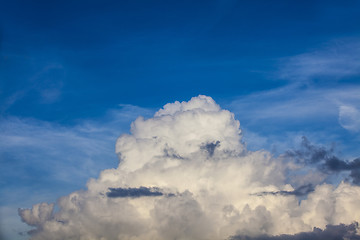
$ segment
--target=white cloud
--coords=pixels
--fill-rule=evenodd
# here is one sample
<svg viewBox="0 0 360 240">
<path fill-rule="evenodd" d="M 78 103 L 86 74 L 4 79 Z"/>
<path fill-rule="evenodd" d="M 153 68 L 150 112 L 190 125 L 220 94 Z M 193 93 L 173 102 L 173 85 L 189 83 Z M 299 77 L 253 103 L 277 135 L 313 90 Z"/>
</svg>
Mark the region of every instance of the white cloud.
<svg viewBox="0 0 360 240">
<path fill-rule="evenodd" d="M 310 231 L 315 227 L 325 228 L 326 224 L 350 223 L 360 220 L 357 203 L 360 198 L 360 187 L 342 183 L 335 189 L 330 185 L 320 185 L 299 205 L 298 199 L 293 195 L 256 195 L 260 192 L 294 191 L 294 189 L 286 180 L 285 173 L 291 169 L 287 163 L 273 157 L 266 151 L 247 151 L 241 141 L 241 133 L 239 123 L 231 112 L 222 109 L 209 97 L 199 96 L 187 102 L 168 104 L 151 118 L 147 119 L 140 117 L 131 125 L 131 133 L 120 136 L 117 141 L 116 148 L 120 161 L 118 168 L 103 170 L 98 179 L 90 179 L 87 185 L 88 189 L 72 193 L 59 199 L 58 204 L 59 210 L 49 215 L 50 204 L 35 205 L 32 210 L 20 210 L 20 214 L 25 222 L 36 226 L 37 230 L 32 234 L 32 239 L 159 239 L 225 239 L 230 236 L 244 234 L 252 236 L 262 234 L 296 233 L 302 231 Z M 128 194 L 117 197 L 108 195 L 110 187 Z M 145 194 L 155 188 L 158 194 L 152 195 Z M 139 195 L 141 189 L 146 191 Z"/>
<path fill-rule="evenodd" d="M 19 214 L 24 221 L 28 224 L 32 226 L 36 226 L 44 224 L 46 221 L 50 220 L 54 208 L 54 204 L 41 203 L 33 206 L 31 210 L 27 209 L 23 210 L 19 210 Z"/>
</svg>

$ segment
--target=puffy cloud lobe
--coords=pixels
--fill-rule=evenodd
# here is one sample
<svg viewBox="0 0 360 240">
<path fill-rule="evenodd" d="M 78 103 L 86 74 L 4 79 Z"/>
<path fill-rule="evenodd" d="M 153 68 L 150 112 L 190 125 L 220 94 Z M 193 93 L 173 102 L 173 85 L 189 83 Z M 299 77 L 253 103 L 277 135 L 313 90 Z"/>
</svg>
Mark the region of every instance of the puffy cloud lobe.
<svg viewBox="0 0 360 240">
<path fill-rule="evenodd" d="M 360 188 L 343 182 L 336 188 L 327 184 L 294 189 L 287 181 L 286 173 L 291 170 L 290 164 L 281 158 L 275 159 L 266 151 L 247 151 L 241 141 L 240 124 L 229 111 L 223 110 L 209 97 L 199 95 L 188 102 L 167 104 L 150 119 L 138 118 L 131 126 L 131 134 L 122 135 L 117 141 L 115 148 L 120 160 L 118 168 L 104 170 L 97 179 L 89 180 L 86 191 L 79 191 L 60 198 L 57 204 L 59 211 L 40 218 L 37 213 L 38 205 L 34 206 L 32 210 L 21 210 L 20 215 L 25 222 L 36 227 L 37 231 L 32 233 L 32 239 L 130 239 L 134 240 L 203 239 L 225 239 L 231 236 L 250 236 L 292 234 L 311 231 L 313 227 L 324 228 L 329 224 L 349 224 L 360 219 L 360 214 L 356 211 L 360 194 Z M 309 195 L 299 204 L 297 195 Z M 274 194 L 256 194 L 258 193 L 276 193 Z"/>
<path fill-rule="evenodd" d="M 39 226 L 41 225 L 51 218 L 54 207 L 54 204 L 41 203 L 33 206 L 31 210 L 29 209 L 19 209 L 19 214 L 23 220 L 24 221 L 28 224 L 32 226 Z"/>
<path fill-rule="evenodd" d="M 135 170 L 146 164 L 159 159 L 154 156 L 162 156 L 167 149 L 171 149 L 177 156 L 184 158 L 189 158 L 198 152 L 200 145 L 219 142 L 219 151 L 226 151 L 237 153 L 242 152 L 244 148 L 240 141 L 241 137 L 238 121 L 234 119 L 234 115 L 226 110 L 221 110 L 219 106 L 210 98 L 205 96 L 200 96 L 188 102 L 169 104 L 165 105 L 164 108 L 158 111 L 153 118 L 146 120 L 140 117 L 131 125 L 131 135 L 125 135 L 119 138 L 116 144 L 116 152 L 121 155 L 122 165 L 122 169 Z"/>
</svg>

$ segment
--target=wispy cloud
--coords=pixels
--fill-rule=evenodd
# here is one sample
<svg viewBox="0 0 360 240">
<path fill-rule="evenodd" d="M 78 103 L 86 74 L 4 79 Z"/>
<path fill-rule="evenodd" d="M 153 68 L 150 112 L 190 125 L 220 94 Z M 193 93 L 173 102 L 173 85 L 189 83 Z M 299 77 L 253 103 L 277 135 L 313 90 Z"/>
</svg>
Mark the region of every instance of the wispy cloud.
<svg viewBox="0 0 360 240">
<path fill-rule="evenodd" d="M 34 73 L 25 71 L 28 75 L 27 78 L 22 80 L 23 84 L 22 83 L 23 87 L 18 89 L 7 96 L 2 103 L 0 108 L 0 112 L 4 113 L 15 104 L 19 101 L 27 97 L 32 94 L 37 95 L 38 103 L 45 104 L 50 104 L 55 102 L 59 100 L 62 94 L 63 83 L 65 75 L 65 69 L 61 64 L 57 63 L 51 63 L 42 67 Z"/>
<path fill-rule="evenodd" d="M 360 87 L 355 85 L 339 88 L 304 88 L 296 84 L 270 90 L 251 94 L 239 97 L 230 103 L 228 107 L 238 114 L 242 121 L 249 122 L 249 124 L 256 124 L 264 120 L 270 121 L 285 122 L 295 124 L 299 122 L 303 123 L 311 120 L 314 125 L 318 121 L 329 121 L 338 122 L 339 108 L 349 105 L 357 107 L 360 103 Z"/>
<path fill-rule="evenodd" d="M 2 147 L 0 153 L 9 158 L 2 158 L 2 163 L 13 167 L 15 162 L 26 168 L 35 165 L 37 169 L 44 170 L 53 177 L 61 181 L 65 181 L 74 182 L 74 178 L 78 179 L 80 175 L 86 178 L 90 175 L 94 176 L 98 171 L 111 163 L 112 165 L 116 166 L 116 156 L 114 153 L 114 143 L 116 139 L 121 133 L 128 132 L 128 124 L 140 115 L 148 115 L 151 110 L 130 105 L 126 105 L 116 109 L 110 110 L 105 116 L 100 119 L 87 120 L 79 120 L 77 124 L 73 126 L 66 126 L 44 121 L 34 119 L 13 117 L 8 117 L 0 119 L 0 143 Z M 58 171 L 59 168 L 64 171 Z M 3 175 L 7 175 L 5 171 Z"/>
<path fill-rule="evenodd" d="M 275 89 L 248 94 L 238 97 L 231 102 L 224 105 L 235 113 L 240 120 L 244 133 L 244 137 L 249 146 L 254 146 L 262 148 L 266 146 L 268 148 L 277 142 L 281 152 L 292 147 L 287 139 L 296 139 L 299 143 L 303 135 L 318 139 L 323 142 L 336 141 L 339 136 L 345 134 L 344 130 L 354 133 L 358 130 L 359 120 L 356 116 L 360 107 L 360 87 L 356 85 L 352 85 L 335 88 L 305 87 L 298 84 L 291 84 L 286 86 Z M 353 141 L 360 141 L 360 140 L 355 134 L 352 138 Z M 289 138 L 288 134 L 294 135 Z M 281 135 L 277 134 L 282 131 Z"/>
<path fill-rule="evenodd" d="M 327 81 L 328 79 L 340 80 L 343 78 L 351 76 L 360 76 L 360 43 L 359 39 L 341 39 L 339 40 L 334 40 L 323 47 L 306 53 L 286 58 L 281 61 L 280 70 L 278 74 L 279 78 L 297 81 L 309 81 L 318 78 L 326 77 Z"/>
<path fill-rule="evenodd" d="M 10 117 L 0 118 L 0 163 L 1 167 L 0 172 L 1 196 L 7 196 L 0 200 L 1 226 L 28 231 L 28 229 L 16 216 L 18 206 L 29 206 L 41 200 L 54 201 L 61 195 L 66 194 L 76 189 L 83 188 L 90 177 L 96 177 L 103 168 L 117 167 L 118 161 L 115 151 L 115 141 L 120 134 L 128 132 L 130 122 L 140 115 L 148 116 L 153 110 L 131 105 L 121 105 L 116 109 L 109 110 L 105 116 L 97 119 L 86 119 L 78 120 L 76 125 L 60 125 L 55 123 L 28 118 Z M 18 239 L 25 239 L 26 236 L 21 236 L 9 230 L 5 234 L 13 234 L 5 238 Z M 6 220 L 11 222 L 11 226 L 2 221 Z"/>
</svg>

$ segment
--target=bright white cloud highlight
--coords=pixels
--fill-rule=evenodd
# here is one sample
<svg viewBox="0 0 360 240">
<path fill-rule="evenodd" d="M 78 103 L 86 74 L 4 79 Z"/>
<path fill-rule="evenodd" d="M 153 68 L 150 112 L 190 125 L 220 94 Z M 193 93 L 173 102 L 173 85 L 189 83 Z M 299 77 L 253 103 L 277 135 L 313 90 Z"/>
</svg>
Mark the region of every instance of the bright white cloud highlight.
<svg viewBox="0 0 360 240">
<path fill-rule="evenodd" d="M 284 233 L 291 234 L 303 231 L 312 231 L 313 227 L 325 228 L 326 224 L 350 224 L 354 221 L 360 221 L 357 202 L 360 198 L 360 188 L 343 182 L 336 188 L 328 184 L 319 185 L 300 205 L 296 196 L 291 194 L 256 194 L 264 192 L 294 191 L 294 187 L 286 182 L 286 172 L 294 168 L 294 164 L 273 157 L 266 151 L 247 151 L 241 141 L 240 125 L 232 113 L 219 107 L 212 98 L 200 95 L 186 102 L 167 104 L 150 119 L 139 118 L 131 124 L 131 134 L 125 134 L 118 138 L 116 145 L 116 151 L 121 161 L 116 169 L 103 170 L 98 179 L 89 180 L 86 191 L 78 191 L 59 199 L 58 203 L 59 211 L 51 212 L 53 205 L 44 203 L 36 205 L 30 210 L 19 210 L 22 220 L 37 227 L 32 234 L 32 239 L 130 239 L 134 240 L 205 239 L 224 239 L 236 235 L 244 235 L 255 236 L 261 234 L 275 235 Z"/>
</svg>

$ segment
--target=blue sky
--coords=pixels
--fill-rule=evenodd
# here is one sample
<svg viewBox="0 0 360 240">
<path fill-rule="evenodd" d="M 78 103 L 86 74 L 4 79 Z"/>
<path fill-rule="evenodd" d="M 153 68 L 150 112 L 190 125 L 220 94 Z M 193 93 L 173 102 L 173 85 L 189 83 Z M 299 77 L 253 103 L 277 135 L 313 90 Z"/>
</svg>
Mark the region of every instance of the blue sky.
<svg viewBox="0 0 360 240">
<path fill-rule="evenodd" d="M 302 135 L 317 144 L 328 146 L 335 144 L 337 153 L 345 159 L 359 158 L 360 105 L 360 1 L 123 1 L 13 1 L 1 2 L 0 17 L 0 157 L 1 167 L 0 180 L 1 230 L 4 235 L 25 239 L 17 233 L 28 230 L 17 215 L 17 207 L 28 207 L 40 201 L 54 202 L 58 197 L 84 187 L 89 177 L 96 177 L 100 170 L 117 166 L 114 144 L 118 136 L 129 131 L 130 123 L 140 115 L 148 117 L 168 102 L 184 101 L 200 94 L 211 96 L 223 107 L 233 112 L 240 121 L 246 143 L 250 150 L 265 149 L 276 155 L 299 145 Z"/>
</svg>

